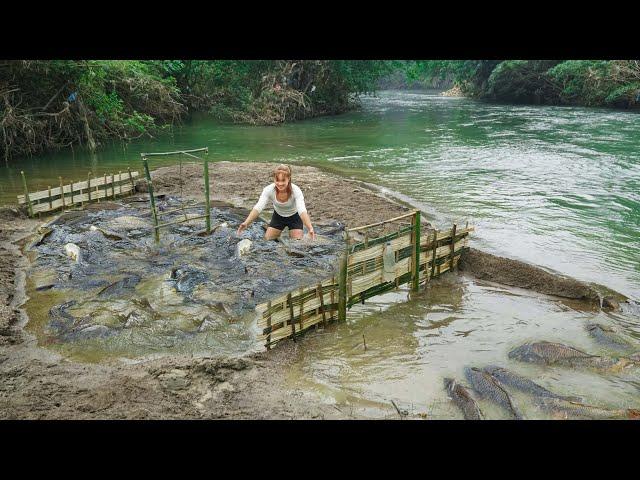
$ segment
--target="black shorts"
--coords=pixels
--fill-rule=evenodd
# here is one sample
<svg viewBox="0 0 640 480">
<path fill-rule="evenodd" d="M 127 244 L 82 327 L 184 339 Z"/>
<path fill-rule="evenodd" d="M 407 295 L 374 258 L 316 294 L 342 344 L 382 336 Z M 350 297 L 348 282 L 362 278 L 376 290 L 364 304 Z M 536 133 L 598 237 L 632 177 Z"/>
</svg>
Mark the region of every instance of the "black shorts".
<svg viewBox="0 0 640 480">
<path fill-rule="evenodd" d="M 278 213 L 274 211 L 269 226 L 282 231 L 285 227 L 289 227 L 290 230 L 297 229 L 303 230 L 303 223 L 301 218 L 297 212 L 294 215 L 287 217 L 280 216 Z"/>
</svg>

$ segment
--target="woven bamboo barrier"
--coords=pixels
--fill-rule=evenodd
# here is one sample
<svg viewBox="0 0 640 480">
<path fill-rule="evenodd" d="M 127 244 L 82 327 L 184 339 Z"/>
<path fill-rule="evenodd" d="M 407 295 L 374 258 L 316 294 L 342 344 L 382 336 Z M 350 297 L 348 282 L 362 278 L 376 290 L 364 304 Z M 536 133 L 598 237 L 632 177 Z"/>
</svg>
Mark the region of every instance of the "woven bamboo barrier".
<svg viewBox="0 0 640 480">
<path fill-rule="evenodd" d="M 268 349 L 282 339 L 296 336 L 313 326 L 346 317 L 346 310 L 353 305 L 410 282 L 414 290 L 431 279 L 455 268 L 463 251 L 468 248 L 468 236 L 475 228 L 467 226 L 459 230 L 455 224 L 448 231 L 422 230 L 419 212 L 415 212 L 374 224 L 347 230 L 345 250 L 338 275 L 326 280 L 315 286 L 309 286 L 280 296 L 270 301 L 257 306 L 259 335 L 257 340 Z M 383 225 L 389 228 L 390 224 L 397 224 L 397 230 L 371 239 L 368 232 Z M 385 280 L 384 261 L 385 248 L 388 256 L 391 251 L 395 259 L 392 271 L 387 270 Z M 350 234 L 364 232 L 364 241 L 354 241 Z M 407 219 L 412 220 L 407 227 Z"/>
<path fill-rule="evenodd" d="M 103 199 L 114 199 L 118 196 L 123 196 L 133 191 L 135 187 L 135 180 L 139 175 L 138 171 L 132 172 L 130 170 L 124 173 L 110 174 L 94 178 L 89 178 L 85 181 L 73 182 L 69 184 L 41 191 L 28 193 L 26 180 L 22 172 L 25 194 L 17 196 L 19 204 L 27 204 L 30 217 L 40 213 L 50 212 L 80 204 L 89 203 Z"/>
</svg>

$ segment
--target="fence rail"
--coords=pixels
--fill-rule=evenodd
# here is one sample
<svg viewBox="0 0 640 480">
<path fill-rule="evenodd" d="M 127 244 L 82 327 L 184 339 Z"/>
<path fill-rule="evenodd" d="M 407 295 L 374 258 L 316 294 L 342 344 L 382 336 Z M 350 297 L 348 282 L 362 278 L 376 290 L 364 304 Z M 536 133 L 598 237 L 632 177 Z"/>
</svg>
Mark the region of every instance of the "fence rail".
<svg viewBox="0 0 640 480">
<path fill-rule="evenodd" d="M 339 271 L 336 275 L 317 284 L 297 289 L 257 306 L 259 335 L 257 340 L 268 349 L 282 339 L 296 336 L 313 326 L 331 321 L 346 319 L 346 310 L 355 304 L 408 283 L 416 290 L 431 279 L 455 268 L 463 251 L 468 248 L 468 236 L 475 228 L 467 226 L 460 229 L 454 224 L 451 229 L 443 231 L 422 228 L 419 211 L 415 211 L 408 214 L 378 223 L 346 230 L 345 251 L 341 260 Z M 397 223 L 397 230 L 375 238 L 369 238 L 368 234 L 371 229 L 383 226 L 387 227 Z M 359 235 L 364 231 L 364 240 L 354 241 L 355 232 Z M 407 226 L 406 221 L 410 217 L 411 223 Z"/>
<path fill-rule="evenodd" d="M 88 203 L 102 199 L 114 199 L 118 196 L 122 196 L 133 191 L 135 187 L 135 179 L 139 176 L 139 172 L 128 169 L 126 173 L 110 174 L 105 174 L 99 177 L 89 178 L 85 181 L 74 182 L 64 185 L 60 176 L 60 186 L 41 191 L 29 193 L 25 175 L 21 171 L 25 194 L 16 196 L 20 205 L 27 204 L 29 216 L 33 217 L 36 214 L 50 212 L 80 204 Z"/>
</svg>

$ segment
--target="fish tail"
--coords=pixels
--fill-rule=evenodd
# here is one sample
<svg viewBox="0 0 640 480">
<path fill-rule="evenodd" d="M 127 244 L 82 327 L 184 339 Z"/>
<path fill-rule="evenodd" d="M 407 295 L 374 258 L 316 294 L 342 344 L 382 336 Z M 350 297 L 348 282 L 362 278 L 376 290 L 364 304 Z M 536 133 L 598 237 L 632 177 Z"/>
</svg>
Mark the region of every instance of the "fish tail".
<svg viewBox="0 0 640 480">
<path fill-rule="evenodd" d="M 640 419 L 640 409 L 627 409 L 627 412 L 628 418 L 637 420 Z"/>
</svg>

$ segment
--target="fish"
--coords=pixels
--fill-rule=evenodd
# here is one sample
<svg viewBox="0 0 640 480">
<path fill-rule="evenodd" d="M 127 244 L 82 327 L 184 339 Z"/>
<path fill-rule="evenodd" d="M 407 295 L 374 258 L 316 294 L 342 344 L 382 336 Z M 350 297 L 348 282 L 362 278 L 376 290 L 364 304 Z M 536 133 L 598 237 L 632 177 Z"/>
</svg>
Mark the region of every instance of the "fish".
<svg viewBox="0 0 640 480">
<path fill-rule="evenodd" d="M 498 366 L 491 365 L 483 368 L 483 370 L 489 374 L 503 386 L 509 386 L 526 393 L 541 397 L 557 398 L 572 401 L 581 401 L 581 397 L 563 396 L 554 393 L 548 390 L 529 379 L 514 373 L 504 368 Z"/>
<path fill-rule="evenodd" d="M 550 413 L 557 418 L 571 419 L 640 419 L 640 410 L 636 409 L 610 409 L 556 398 L 544 397 L 538 397 L 533 402 L 540 408 Z"/>
<path fill-rule="evenodd" d="M 72 300 L 53 307 L 49 310 L 50 320 L 48 326 L 57 331 L 66 330 L 72 327 L 76 320 L 73 316 L 66 311 L 69 308 L 76 304 L 76 300 Z"/>
<path fill-rule="evenodd" d="M 238 258 L 239 258 L 248 253 L 250 250 L 252 244 L 251 240 L 247 239 L 244 239 L 239 242 L 238 243 L 236 247 L 236 254 Z"/>
<path fill-rule="evenodd" d="M 449 396 L 462 412 L 465 420 L 482 420 L 484 416 L 476 402 L 466 388 L 451 378 L 444 378 L 444 385 Z"/>
<path fill-rule="evenodd" d="M 528 342 L 514 349 L 508 353 L 508 358 L 522 361 L 532 363 L 552 365 L 562 365 L 574 367 L 589 367 L 601 370 L 619 371 L 630 366 L 638 364 L 638 360 L 635 356 L 627 357 L 608 357 L 593 355 L 584 352 L 569 346 L 552 342 L 542 341 L 540 342 Z"/>
<path fill-rule="evenodd" d="M 180 267 L 172 269 L 170 278 L 175 281 L 175 286 L 176 290 L 182 293 L 191 294 L 196 286 L 205 282 L 208 280 L 208 274 L 203 271 L 188 267 Z"/>
<path fill-rule="evenodd" d="M 131 275 L 109 285 L 105 287 L 98 292 L 97 296 L 101 297 L 108 296 L 121 293 L 124 289 L 130 289 L 136 286 L 140 281 L 141 277 L 137 275 Z"/>
<path fill-rule="evenodd" d="M 479 394 L 481 398 L 485 398 L 490 400 L 507 410 L 513 419 L 519 420 L 523 418 L 514 405 L 509 395 L 491 375 L 475 367 L 464 367 L 465 375 L 468 380 L 474 389 Z"/>
<path fill-rule="evenodd" d="M 77 262 L 81 262 L 81 255 L 79 247 L 76 244 L 72 243 L 67 243 L 64 247 L 65 252 L 67 256 L 71 258 Z"/>
<path fill-rule="evenodd" d="M 91 231 L 97 231 L 101 233 L 105 238 L 112 240 L 123 240 L 122 236 L 112 232 L 100 228 L 93 225 L 91 225 L 90 228 Z"/>
<path fill-rule="evenodd" d="M 627 353 L 631 351 L 636 351 L 639 349 L 634 347 L 630 341 L 628 341 L 618 334 L 616 332 L 613 328 L 601 324 L 593 323 L 587 323 L 586 328 L 590 335 L 599 343 L 607 347 Z"/>
</svg>

